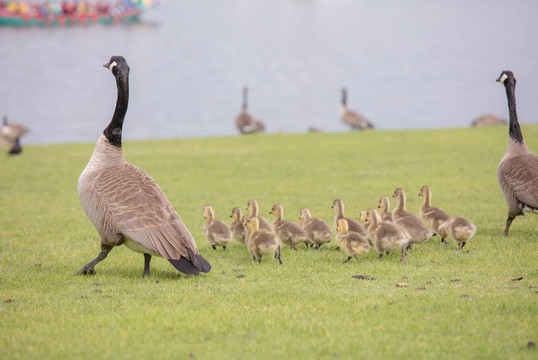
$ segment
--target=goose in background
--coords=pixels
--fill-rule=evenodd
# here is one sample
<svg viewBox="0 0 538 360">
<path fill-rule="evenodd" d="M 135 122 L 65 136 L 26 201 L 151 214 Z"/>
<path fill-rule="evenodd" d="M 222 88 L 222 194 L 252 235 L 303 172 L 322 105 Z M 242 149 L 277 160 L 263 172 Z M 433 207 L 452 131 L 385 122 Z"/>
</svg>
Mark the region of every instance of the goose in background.
<svg viewBox="0 0 538 360">
<path fill-rule="evenodd" d="M 347 89 L 342 87 L 342 98 L 339 110 L 339 115 L 343 122 L 347 124 L 354 130 L 359 130 L 374 129 L 374 125 L 370 122 L 362 115 L 352 110 L 347 107 Z"/>
<path fill-rule="evenodd" d="M 247 134 L 264 131 L 265 127 L 264 123 L 258 120 L 254 119 L 248 110 L 248 89 L 245 85 L 242 92 L 242 109 L 240 113 L 236 119 L 236 125 L 241 134 Z"/>
<path fill-rule="evenodd" d="M 222 246 L 225 251 L 226 247 L 232 239 L 233 236 L 231 231 L 227 224 L 220 220 L 215 218 L 213 206 L 204 206 L 204 217 L 206 220 L 203 225 L 203 233 L 206 238 L 214 250 L 216 250 L 216 246 Z"/>
<path fill-rule="evenodd" d="M 3 116 L 3 124 L 0 129 L 0 133 L 2 140 L 0 144 L 14 145 L 15 141 L 21 137 L 28 132 L 28 128 L 20 124 L 13 123 L 9 123 L 7 116 Z"/>
<path fill-rule="evenodd" d="M 310 244 L 314 244 L 318 250 L 324 244 L 330 242 L 331 238 L 332 240 L 333 233 L 330 227 L 326 221 L 322 219 L 318 218 L 312 217 L 310 210 L 307 208 L 303 208 L 300 212 L 300 221 L 299 225 L 304 229 L 307 234 L 308 239 L 307 240 Z"/>
<path fill-rule="evenodd" d="M 461 217 L 454 217 L 449 219 L 439 226 L 439 234 L 447 246 L 446 238 L 450 237 L 457 242 L 460 250 L 464 247 L 467 242 L 473 237 L 476 231 L 476 226 L 469 220 L 465 218 Z"/>
<path fill-rule="evenodd" d="M 516 79 L 511 71 L 503 71 L 497 81 L 504 85 L 507 97 L 509 113 L 509 132 L 507 146 L 505 154 L 498 165 L 497 174 L 499 184 L 504 194 L 508 207 L 508 214 L 506 222 L 506 226 L 503 235 L 507 236 L 511 224 L 516 216 L 523 215 L 528 212 L 538 213 L 538 156 L 530 152 L 524 140 L 518 120 L 517 115 L 515 93 Z"/>
<path fill-rule="evenodd" d="M 241 208 L 237 207 L 233 207 L 231 216 L 232 220 L 229 226 L 234 238 L 239 242 L 245 246 L 245 238 L 246 234 L 245 231 L 245 227 L 243 223 L 243 217 L 242 213 Z"/>
<path fill-rule="evenodd" d="M 472 127 L 488 126 L 499 125 L 503 125 L 507 124 L 507 121 L 493 114 L 483 114 L 474 119 L 471 124 Z"/>
<path fill-rule="evenodd" d="M 115 246 L 126 245 L 129 249 L 144 254 L 144 265 L 143 276 L 150 275 L 150 262 L 152 256 L 160 256 L 166 259 L 180 272 L 194 275 L 211 270 L 211 265 L 200 255 L 193 237 L 176 212 L 157 183 L 144 171 L 126 162 L 122 152 L 122 129 L 128 106 L 129 94 L 129 66 L 122 56 L 113 56 L 104 66 L 110 70 L 116 81 L 117 91 L 117 101 L 112 119 L 97 141 L 92 156 L 78 180 L 78 192 L 81 203 L 88 217 L 95 227 L 101 238 L 101 250 L 98 256 L 83 266 L 77 274 L 95 274 L 95 265 L 104 260 Z"/>
<path fill-rule="evenodd" d="M 8 152 L 8 155 L 14 156 L 15 155 L 19 155 L 22 151 L 22 145 L 21 147 L 19 138 L 16 138 L 12 146 Z"/>
<path fill-rule="evenodd" d="M 440 225 L 450 219 L 450 216 L 447 212 L 440 208 L 432 206 L 431 203 L 432 192 L 430 187 L 426 185 L 422 186 L 418 195 L 424 197 L 423 203 L 420 205 L 419 212 L 421 216 L 428 224 L 433 231 L 438 234 Z"/>
</svg>

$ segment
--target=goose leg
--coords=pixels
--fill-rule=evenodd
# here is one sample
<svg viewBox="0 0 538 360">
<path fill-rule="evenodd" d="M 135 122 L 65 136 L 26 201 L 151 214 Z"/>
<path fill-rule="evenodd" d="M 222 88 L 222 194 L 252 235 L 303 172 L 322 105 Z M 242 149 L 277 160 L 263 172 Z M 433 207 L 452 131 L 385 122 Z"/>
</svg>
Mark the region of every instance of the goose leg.
<svg viewBox="0 0 538 360">
<path fill-rule="evenodd" d="M 146 253 L 144 253 L 144 260 L 145 260 L 143 273 L 143 277 L 151 275 L 150 274 L 150 267 L 151 255 Z"/>
<path fill-rule="evenodd" d="M 106 258 L 108 254 L 112 249 L 113 248 L 109 246 L 104 244 L 101 244 L 101 250 L 98 256 L 86 264 L 85 264 L 83 268 L 77 272 L 77 274 L 84 275 L 92 275 L 96 274 L 96 270 L 95 272 L 94 266 Z"/>
<path fill-rule="evenodd" d="M 346 263 L 351 259 L 353 258 L 350 256 L 345 260 L 344 259 L 343 263 Z"/>
<path fill-rule="evenodd" d="M 223 248 L 224 252 L 226 249 L 226 245 L 224 245 Z"/>
<path fill-rule="evenodd" d="M 282 264 L 281 253 L 281 248 L 282 247 L 278 246 L 277 251 L 275 254 L 275 255 L 278 259 L 280 264 Z"/>
<path fill-rule="evenodd" d="M 507 220 L 506 221 L 506 226 L 503 234 L 504 236 L 508 236 L 508 232 L 509 228 L 510 227 L 513 220 L 514 220 L 515 216 L 511 216 L 509 213 Z"/>
<path fill-rule="evenodd" d="M 213 250 L 216 250 L 216 245 L 212 245 Z"/>
</svg>

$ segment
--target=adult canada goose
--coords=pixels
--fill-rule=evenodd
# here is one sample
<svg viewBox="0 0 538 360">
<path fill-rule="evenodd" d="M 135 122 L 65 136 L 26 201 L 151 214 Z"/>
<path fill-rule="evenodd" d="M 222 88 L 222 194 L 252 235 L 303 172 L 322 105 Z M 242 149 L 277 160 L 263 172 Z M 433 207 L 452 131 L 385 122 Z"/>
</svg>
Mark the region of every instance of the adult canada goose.
<svg viewBox="0 0 538 360">
<path fill-rule="evenodd" d="M 336 210 L 336 214 L 334 220 L 334 225 L 337 229 L 338 220 L 342 219 L 346 219 L 348 225 L 349 231 L 358 232 L 362 237 L 367 238 L 368 235 L 364 228 L 356 221 L 350 218 L 345 216 L 344 211 L 344 205 L 343 200 L 339 199 L 335 199 L 333 203 L 332 208 Z"/>
<path fill-rule="evenodd" d="M 348 223 L 346 219 L 339 219 L 337 223 L 337 228 L 336 241 L 341 249 L 348 255 L 347 259 L 342 262 L 345 263 L 354 257 L 358 260 L 360 255 L 367 253 L 370 249 L 370 244 L 366 238 L 355 232 L 349 230 Z"/>
<path fill-rule="evenodd" d="M 255 260 L 261 263 L 261 259 L 263 255 L 269 255 L 274 254 L 282 265 L 281 252 L 281 241 L 275 233 L 259 228 L 259 221 L 257 217 L 249 217 L 247 221 L 247 227 L 249 235 L 246 241 L 247 248 Z"/>
<path fill-rule="evenodd" d="M 197 275 L 201 272 L 210 272 L 211 266 L 199 253 L 194 239 L 156 182 L 144 171 L 126 162 L 122 153 L 122 128 L 128 105 L 129 93 L 129 66 L 122 56 L 113 56 L 104 66 L 110 70 L 116 80 L 117 90 L 117 100 L 115 110 L 111 121 L 97 141 L 94 151 L 87 165 L 78 180 L 78 191 L 80 200 L 87 215 L 96 228 L 101 238 L 101 251 L 97 257 L 85 265 L 77 274 L 95 274 L 95 265 L 105 259 L 114 246 L 125 245 L 133 251 L 143 253 L 145 260 L 143 276 L 150 275 L 150 262 L 152 254 L 166 259 L 178 270 L 186 274 Z"/>
<path fill-rule="evenodd" d="M 405 230 L 394 224 L 386 222 L 382 222 L 380 215 L 377 210 L 373 209 L 367 210 L 367 220 L 370 225 L 368 230 L 374 246 L 381 259 L 385 252 L 402 250 L 402 256 L 401 261 L 406 262 L 406 249 L 407 245 L 410 240 L 409 235 Z"/>
<path fill-rule="evenodd" d="M 274 232 L 274 228 L 272 224 L 266 219 L 258 215 L 258 204 L 256 200 L 252 199 L 247 202 L 247 209 L 249 213 L 249 217 L 258 217 L 259 227 L 262 229 L 269 231 Z"/>
<path fill-rule="evenodd" d="M 290 246 L 293 250 L 297 250 L 296 246 L 307 241 L 307 233 L 297 224 L 283 219 L 284 214 L 284 210 L 282 204 L 274 204 L 269 214 L 273 214 L 275 218 L 273 222 L 273 226 L 277 235 L 278 235 L 282 242 Z"/>
<path fill-rule="evenodd" d="M 242 109 L 240 113 L 236 119 L 236 125 L 239 131 L 243 134 L 247 134 L 264 131 L 265 127 L 264 123 L 258 120 L 254 119 L 248 110 L 248 88 L 245 86 L 242 93 Z"/>
<path fill-rule="evenodd" d="M 243 217 L 242 213 L 241 208 L 237 207 L 233 207 L 231 216 L 232 220 L 229 226 L 234 238 L 240 243 L 245 244 L 245 227 L 243 223 Z"/>
<path fill-rule="evenodd" d="M 212 206 L 204 206 L 204 217 L 206 220 L 203 226 L 203 233 L 208 241 L 210 243 L 214 250 L 216 250 L 216 246 L 222 246 L 225 251 L 226 247 L 232 239 L 233 236 L 231 231 L 227 224 L 222 221 L 218 219 L 215 219 L 214 210 Z"/>
<path fill-rule="evenodd" d="M 460 250 L 464 247 L 467 241 L 473 237 L 476 231 L 476 226 L 467 219 L 462 217 L 454 217 L 449 219 L 439 226 L 439 233 L 446 245 L 447 244 L 446 240 L 448 236 L 458 243 Z"/>
<path fill-rule="evenodd" d="M 392 213 L 394 222 L 405 229 L 409 234 L 411 238 L 411 242 L 409 242 L 408 247 L 411 248 L 413 243 L 422 243 L 430 239 L 434 235 L 424 224 L 420 218 L 413 213 L 406 210 L 406 198 L 404 190 L 401 188 L 396 188 L 393 195 L 397 200 L 397 204 Z"/>
<path fill-rule="evenodd" d="M 29 130 L 25 126 L 18 124 L 13 123 L 9 123 L 7 116 L 3 116 L 3 124 L 0 130 L 0 134 L 5 141 L 9 144 L 14 145 L 15 141 L 25 134 Z"/>
<path fill-rule="evenodd" d="M 388 197 L 381 197 L 379 201 L 379 205 L 378 206 L 381 210 L 380 215 L 383 222 L 392 222 L 393 218 L 392 214 L 389 209 L 390 209 L 390 201 Z"/>
<path fill-rule="evenodd" d="M 485 114 L 481 115 L 472 121 L 471 126 L 475 127 L 484 126 L 500 125 L 504 125 L 508 122 L 506 120 L 499 117 L 493 114 Z"/>
<path fill-rule="evenodd" d="M 328 243 L 332 239 L 333 233 L 330 227 L 326 221 L 322 219 L 318 218 L 312 217 L 310 210 L 307 208 L 303 208 L 300 213 L 300 221 L 299 225 L 304 229 L 307 234 L 308 242 L 315 245 L 318 250 L 323 244 Z"/>
<path fill-rule="evenodd" d="M 343 87 L 342 92 L 342 99 L 339 110 L 339 114 L 342 121 L 349 125 L 353 130 L 357 130 L 374 129 L 374 127 L 372 123 L 367 120 L 364 116 L 352 110 L 347 107 L 347 89 Z"/>
<path fill-rule="evenodd" d="M 432 192 L 430 187 L 426 185 L 422 186 L 418 195 L 424 197 L 424 200 L 422 204 L 419 209 L 419 212 L 421 216 L 428 224 L 435 233 L 439 234 L 439 226 L 443 223 L 450 219 L 450 215 L 447 212 L 440 208 L 432 206 L 431 203 Z"/>
<path fill-rule="evenodd" d="M 22 151 L 22 147 L 21 147 L 19 138 L 16 138 L 12 146 L 8 152 L 8 155 L 19 155 Z"/>
<path fill-rule="evenodd" d="M 515 93 L 516 79 L 511 71 L 503 71 L 497 81 L 505 86 L 507 96 L 509 113 L 509 133 L 507 146 L 505 154 L 498 165 L 497 174 L 499 184 L 504 194 L 508 207 L 508 213 L 504 235 L 508 235 L 509 227 L 516 216 L 523 215 L 528 212 L 538 213 L 538 156 L 530 152 L 523 138 L 517 116 Z"/>
</svg>

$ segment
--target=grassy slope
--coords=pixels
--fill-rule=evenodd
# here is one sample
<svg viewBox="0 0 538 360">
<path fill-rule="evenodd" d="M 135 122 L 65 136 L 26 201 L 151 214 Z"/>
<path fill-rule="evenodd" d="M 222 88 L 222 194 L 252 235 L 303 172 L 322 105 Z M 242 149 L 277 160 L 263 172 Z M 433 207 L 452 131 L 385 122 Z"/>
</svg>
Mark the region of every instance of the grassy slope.
<svg viewBox="0 0 538 360">
<path fill-rule="evenodd" d="M 507 209 L 496 179 L 496 167 L 505 150 L 507 129 L 497 128 L 328 134 L 272 135 L 137 142 L 124 144 L 125 159 L 151 173 L 196 238 L 201 253 L 214 265 L 211 274 L 195 277 L 180 276 L 164 259 L 153 259 L 151 277 L 142 279 L 143 257 L 121 246 L 96 268 L 96 277 L 72 275 L 98 253 L 98 235 L 81 208 L 76 191 L 77 178 L 91 155 L 93 143 L 26 147 L 21 158 L 0 158 L 0 357 L 5 358 L 174 358 L 380 358 L 535 358 L 535 350 L 526 349 L 528 341 L 538 341 L 536 295 L 538 241 L 536 216 L 517 217 L 507 239 L 501 236 Z M 391 195 L 396 186 L 407 190 L 408 208 L 416 213 L 422 199 L 416 195 L 423 184 L 432 186 L 434 204 L 453 214 L 469 217 L 479 229 L 462 254 L 453 245 L 444 249 L 436 239 L 414 249 L 404 265 L 395 254 L 380 262 L 373 250 L 360 262 L 341 263 L 345 255 L 332 249 L 333 243 L 319 251 L 283 249 L 283 266 L 266 257 L 260 265 L 252 261 L 243 246 L 234 242 L 226 252 L 212 250 L 202 234 L 203 205 L 213 204 L 217 217 L 228 221 L 232 206 L 245 207 L 247 199 L 256 198 L 264 216 L 275 202 L 284 204 L 286 219 L 296 220 L 302 206 L 332 223 L 334 198 L 344 198 L 347 216 L 358 217 L 359 210 L 376 206 L 380 196 Z M 538 154 L 538 125 L 522 127 L 530 149 Z M 355 280 L 351 275 L 372 275 L 376 280 Z M 400 289 L 396 284 L 404 282 L 409 286 Z M 523 276 L 521 282 L 509 280 Z"/>
</svg>

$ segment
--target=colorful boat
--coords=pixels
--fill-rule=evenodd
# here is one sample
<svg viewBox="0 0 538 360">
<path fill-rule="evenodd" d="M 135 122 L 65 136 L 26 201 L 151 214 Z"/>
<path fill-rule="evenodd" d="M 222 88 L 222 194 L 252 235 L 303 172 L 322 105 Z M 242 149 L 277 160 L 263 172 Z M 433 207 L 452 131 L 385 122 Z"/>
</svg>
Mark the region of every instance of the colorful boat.
<svg viewBox="0 0 538 360">
<path fill-rule="evenodd" d="M 7 6 L 0 7 L 0 26 L 16 26 L 20 27 L 31 26 L 61 26 L 78 25 L 131 23 L 137 22 L 141 13 L 147 6 L 148 1 L 127 0 L 113 5 L 108 5 L 103 2 L 97 2 L 97 4 L 89 2 L 62 2 L 54 1 L 41 5 L 26 5 L 25 2 L 9 2 Z"/>
</svg>

